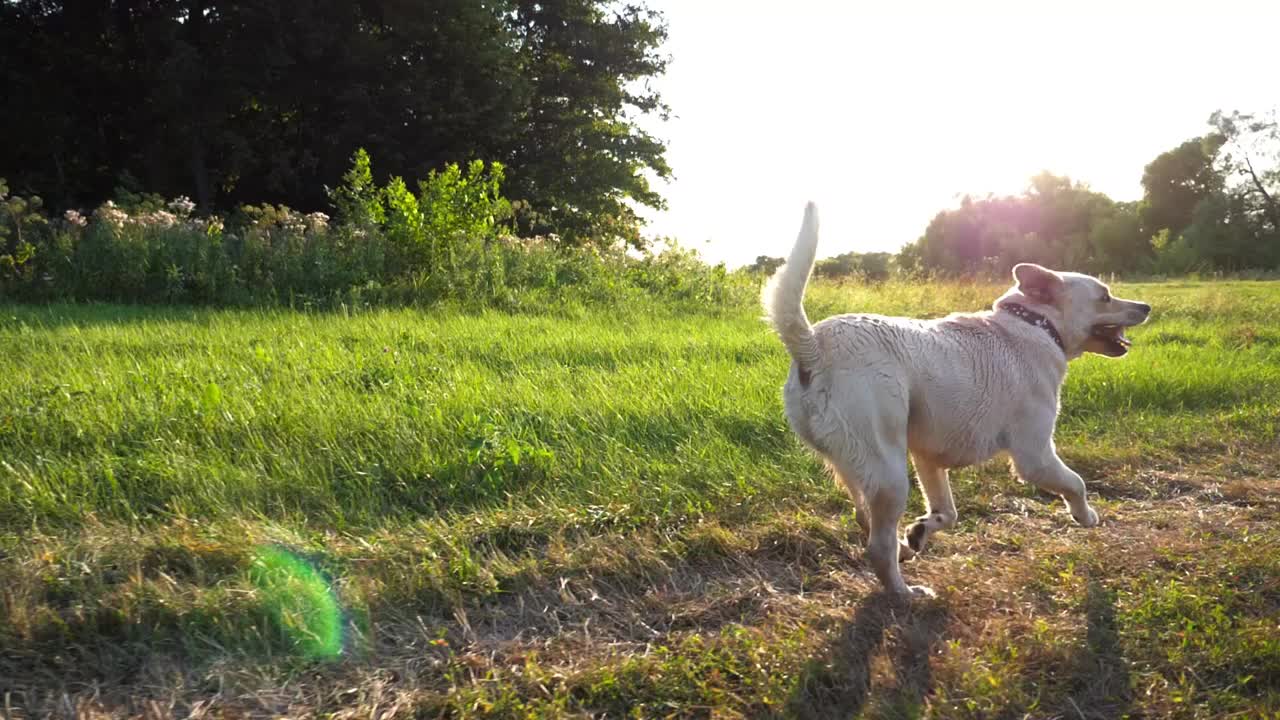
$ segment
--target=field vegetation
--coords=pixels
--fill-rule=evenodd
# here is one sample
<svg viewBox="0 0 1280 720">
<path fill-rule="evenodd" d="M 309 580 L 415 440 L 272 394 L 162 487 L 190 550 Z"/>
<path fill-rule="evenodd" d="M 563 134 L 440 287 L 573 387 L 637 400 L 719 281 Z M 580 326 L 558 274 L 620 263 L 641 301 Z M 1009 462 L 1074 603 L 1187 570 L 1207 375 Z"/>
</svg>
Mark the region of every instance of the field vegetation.
<svg viewBox="0 0 1280 720">
<path fill-rule="evenodd" d="M 221 310 L 62 304 L 0 307 L 0 683 L 10 714 L 314 714 L 443 717 L 850 717 L 858 708 L 885 717 L 1270 717 L 1280 710 L 1280 572 L 1276 465 L 1280 411 L 1280 290 L 1268 282 L 1119 283 L 1118 292 L 1155 305 L 1154 320 L 1131 333 L 1136 347 L 1124 360 L 1087 357 L 1073 364 L 1063 396 L 1059 450 L 1085 477 L 1104 522 L 1097 530 L 1075 528 L 1058 503 L 1017 482 L 1000 462 L 954 473 L 961 522 L 904 571 L 940 591 L 937 600 L 894 609 L 863 562 L 854 508 L 785 428 L 778 393 L 788 360 L 751 305 L 626 304 L 605 312 L 559 303 L 538 314 L 449 309 Z M 928 316 L 986 306 L 1002 288 L 990 283 L 821 284 L 810 295 L 811 318 L 851 309 Z"/>
</svg>

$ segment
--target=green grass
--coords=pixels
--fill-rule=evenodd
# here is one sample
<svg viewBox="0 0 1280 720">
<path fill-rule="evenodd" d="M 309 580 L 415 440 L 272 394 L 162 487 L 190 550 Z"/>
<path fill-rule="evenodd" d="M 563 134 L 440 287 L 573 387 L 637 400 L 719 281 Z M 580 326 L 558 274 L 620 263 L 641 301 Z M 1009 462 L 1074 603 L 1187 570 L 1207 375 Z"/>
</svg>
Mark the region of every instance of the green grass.
<svg viewBox="0 0 1280 720">
<path fill-rule="evenodd" d="M 786 429 L 778 397 L 788 358 L 751 307 L 689 315 L 654 307 L 525 315 L 395 310 L 324 314 L 80 306 L 0 306 L 0 654 L 0 685 L 27 712 L 142 713 L 152 703 L 171 712 L 317 713 L 390 706 L 426 717 L 686 716 L 690 717 L 831 716 L 1188 717 L 1280 713 L 1280 593 L 1275 462 L 1280 458 L 1280 283 L 1183 282 L 1115 287 L 1156 307 L 1152 322 L 1131 332 L 1135 349 L 1121 361 L 1088 356 L 1070 366 L 1057 439 L 1060 453 L 1084 475 L 1105 522 L 1095 531 L 1075 529 L 1057 503 L 1012 480 L 999 462 L 952 474 L 962 521 L 904 571 L 940 591 L 940 599 L 891 614 L 864 564 L 851 505 Z M 1002 288 L 983 284 L 935 286 L 815 286 L 810 295 L 810 317 L 851 310 L 931 316 L 989 305 Z"/>
</svg>

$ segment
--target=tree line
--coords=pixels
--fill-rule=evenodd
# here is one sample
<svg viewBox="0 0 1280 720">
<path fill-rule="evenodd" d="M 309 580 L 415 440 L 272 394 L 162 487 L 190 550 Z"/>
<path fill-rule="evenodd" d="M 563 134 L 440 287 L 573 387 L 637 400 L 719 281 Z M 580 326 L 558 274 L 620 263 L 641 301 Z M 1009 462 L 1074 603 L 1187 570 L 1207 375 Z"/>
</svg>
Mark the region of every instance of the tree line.
<svg viewBox="0 0 1280 720">
<path fill-rule="evenodd" d="M 317 0 L 0 0 L 0 178 L 7 180 L 9 231 L 0 234 L 0 256 L 31 269 L 37 266 L 20 227 L 41 208 L 95 208 L 106 198 L 191 196 L 199 216 L 235 214 L 241 207 L 264 203 L 313 211 L 333 211 L 332 192 L 358 147 L 376 158 L 380 182 L 399 177 L 417 178 L 480 161 L 501 166 L 511 232 L 523 237 L 554 237 L 563 246 L 644 245 L 637 207 L 665 207 L 649 180 L 670 177 L 664 144 L 638 124 L 646 116 L 665 117 L 669 109 L 648 82 L 665 71 L 665 20 L 640 2 L 592 0 L 358 0 L 340 3 Z M 1144 168 L 1142 200 L 1119 203 L 1073 179 L 1043 172 L 1019 196 L 971 196 L 935 216 L 918 239 L 894 255 L 849 253 L 818 262 L 818 274 L 877 278 L 896 273 L 1003 274 L 1016 262 L 1029 261 L 1091 272 L 1149 273 L 1280 268 L 1280 135 L 1274 113 L 1214 112 L 1205 133 L 1163 153 Z M 768 269 L 780 260 L 761 256 L 752 269 Z"/>
<path fill-rule="evenodd" d="M 367 148 L 385 176 L 422 177 L 451 163 L 497 162 L 509 169 L 505 184 L 522 234 L 555 234 L 572 245 L 599 238 L 641 242 L 636 206 L 663 207 L 648 178 L 670 176 L 663 143 L 637 126 L 638 117 L 668 112 L 660 96 L 645 83 L 666 68 L 664 19 L 638 2 L 617 3 L 600 0 L 357 0 L 346 2 L 310 0 L 0 0 L 0 173 L 15 194 L 41 196 L 48 207 L 93 207 L 118 189 L 192 198 L 202 212 L 230 210 L 241 204 L 269 202 L 307 210 L 329 210 L 325 188 L 336 184 L 356 148 Z"/>
<path fill-rule="evenodd" d="M 1052 267 L 1094 273 L 1173 275 L 1196 271 L 1280 270 L 1280 131 L 1275 110 L 1264 113 L 1214 112 L 1208 120 L 1209 131 L 1161 154 L 1144 167 L 1141 182 L 1144 196 L 1136 202 L 1118 202 L 1078 181 L 1046 172 L 1032 178 L 1023 194 L 1011 196 L 962 197 L 958 207 L 937 212 L 920 237 L 895 254 L 851 252 L 818 261 L 815 274 L 880 279 L 893 274 L 993 275 L 1005 278 L 1015 263 L 1030 261 Z M 783 262 L 781 258 L 760 256 L 751 268 L 767 273 Z"/>
</svg>

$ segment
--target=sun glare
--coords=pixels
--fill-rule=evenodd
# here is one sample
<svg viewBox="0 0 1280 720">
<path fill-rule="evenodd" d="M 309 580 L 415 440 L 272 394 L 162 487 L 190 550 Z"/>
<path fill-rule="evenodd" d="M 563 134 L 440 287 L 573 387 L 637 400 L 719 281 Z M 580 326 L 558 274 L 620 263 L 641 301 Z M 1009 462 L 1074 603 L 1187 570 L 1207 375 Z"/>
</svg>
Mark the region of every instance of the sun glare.
<svg viewBox="0 0 1280 720">
<path fill-rule="evenodd" d="M 671 236 L 733 266 L 785 252 L 797 228 L 804 201 L 814 199 L 823 207 L 823 256 L 848 251 L 894 250 L 920 236 L 932 215 L 957 203 L 961 194 L 1018 193 L 1041 170 L 1069 176 L 1121 201 L 1139 198 L 1142 167 L 1161 152 L 1205 131 L 1212 111 L 1270 103 L 1266 28 L 1280 22 L 1280 5 L 1241 1 L 1214 4 L 1214 18 L 1251 18 L 1228 32 L 1205 32 L 1205 9 L 1191 4 L 1081 4 L 1056 13 L 1033 5 L 992 2 L 946 3 L 908 2 L 888 8 L 861 3 L 796 2 L 785 8 L 710 0 L 693 4 L 662 0 L 653 4 L 667 15 L 671 66 L 659 85 L 677 117 L 649 127 L 669 142 L 675 181 L 660 186 L 669 201 L 668 211 L 648 213 L 651 234 Z M 1195 54 L 1169 52 L 1181 38 L 1232 59 L 1233 73 L 1224 74 Z"/>
</svg>

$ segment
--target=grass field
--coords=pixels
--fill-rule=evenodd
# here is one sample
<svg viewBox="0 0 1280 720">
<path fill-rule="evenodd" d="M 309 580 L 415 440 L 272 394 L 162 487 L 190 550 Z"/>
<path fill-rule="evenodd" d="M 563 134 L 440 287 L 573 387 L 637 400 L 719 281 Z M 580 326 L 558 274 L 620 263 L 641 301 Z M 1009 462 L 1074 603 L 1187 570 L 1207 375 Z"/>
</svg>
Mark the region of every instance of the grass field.
<svg viewBox="0 0 1280 720">
<path fill-rule="evenodd" d="M 952 473 L 961 523 L 903 568 L 908 580 L 931 585 L 940 597 L 894 609 L 864 562 L 852 506 L 786 429 L 778 394 L 789 360 L 753 307 L 680 316 L 656 307 L 518 315 L 401 311 L 318 314 L 80 306 L 0 307 L 0 716 L 596 717 L 967 717 L 971 718 L 1280 717 L 1280 283 L 1189 282 L 1117 286 L 1118 294 L 1152 303 L 1153 321 L 1129 333 L 1136 346 L 1122 361 L 1088 357 L 1071 365 L 1057 439 L 1060 454 L 1084 476 L 1103 523 L 1092 531 L 1075 527 L 1059 502 L 1015 481 L 1001 461 Z M 929 315 L 988 306 L 1002 287 L 819 286 L 810 293 L 810 318 L 847 310 Z"/>
</svg>

